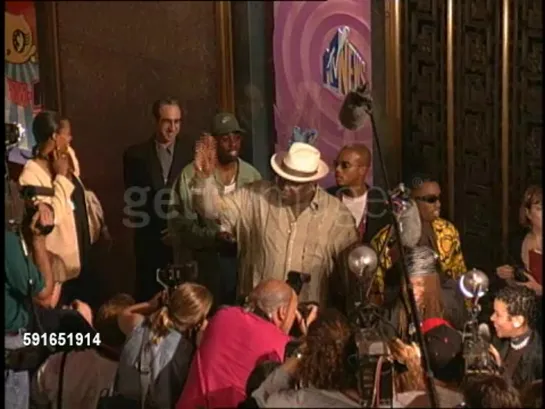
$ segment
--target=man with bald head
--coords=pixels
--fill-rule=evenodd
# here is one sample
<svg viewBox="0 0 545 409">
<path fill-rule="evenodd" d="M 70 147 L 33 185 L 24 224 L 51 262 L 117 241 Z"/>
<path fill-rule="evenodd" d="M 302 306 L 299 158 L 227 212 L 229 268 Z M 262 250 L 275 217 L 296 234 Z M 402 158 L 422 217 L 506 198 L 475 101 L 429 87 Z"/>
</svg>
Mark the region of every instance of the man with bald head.
<svg viewBox="0 0 545 409">
<path fill-rule="evenodd" d="M 275 280 L 265 280 L 258 284 L 248 297 L 245 307 L 221 307 L 210 321 L 193 359 L 184 389 L 176 407 L 178 409 L 193 409 L 197 407 L 235 407 L 246 398 L 245 389 L 247 379 L 254 368 L 263 360 L 282 361 L 287 343 L 291 340 L 288 334 L 295 320 L 299 322 L 300 329 L 304 332 L 310 322 L 305 322 L 297 311 L 298 297 L 291 287 L 283 281 Z"/>
<path fill-rule="evenodd" d="M 363 144 L 354 144 L 345 146 L 341 149 L 334 163 L 336 186 L 330 187 L 327 191 L 341 200 L 351 212 L 357 225 L 360 242 L 369 243 L 377 231 L 387 223 L 386 219 L 387 215 L 385 203 L 387 197 L 383 189 L 367 186 L 366 179 L 371 168 L 372 156 L 367 146 Z"/>
</svg>

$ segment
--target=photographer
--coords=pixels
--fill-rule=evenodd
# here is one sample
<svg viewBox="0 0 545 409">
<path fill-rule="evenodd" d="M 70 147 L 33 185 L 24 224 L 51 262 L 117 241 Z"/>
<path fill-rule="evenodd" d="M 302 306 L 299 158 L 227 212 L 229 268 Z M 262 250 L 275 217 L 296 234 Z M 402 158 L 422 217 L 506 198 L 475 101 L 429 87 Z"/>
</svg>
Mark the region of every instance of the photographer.
<svg viewBox="0 0 545 409">
<path fill-rule="evenodd" d="M 11 351 L 23 348 L 23 333 L 31 328 L 31 303 L 33 302 L 44 307 L 53 307 L 58 300 L 60 288 L 55 286 L 52 278 L 50 262 L 45 244 L 45 236 L 41 234 L 37 225 L 47 226 L 53 223 L 53 214 L 49 206 L 40 203 L 28 226 L 22 226 L 24 231 L 33 250 L 34 262 L 26 256 L 26 245 L 21 236 L 10 230 L 5 229 L 5 349 Z M 7 406 L 11 408 L 27 408 L 29 396 L 29 380 L 27 371 L 14 368 L 5 370 L 5 401 Z"/>
<path fill-rule="evenodd" d="M 250 293 L 246 307 L 224 307 L 219 309 L 210 322 L 192 362 L 187 381 L 182 394 L 176 406 L 177 409 L 193 409 L 200 406 L 207 407 L 235 407 L 246 398 L 245 392 L 247 379 L 257 364 L 264 360 L 282 361 L 285 354 L 286 346 L 290 340 L 289 332 L 297 319 L 302 334 L 306 333 L 307 323 L 312 322 L 317 313 L 316 309 L 311 310 L 305 321 L 297 311 L 297 294 L 287 283 L 277 280 L 264 280 Z"/>
<path fill-rule="evenodd" d="M 329 309 L 320 312 L 319 317 L 310 325 L 304 346 L 300 349 L 300 354 L 295 357 L 288 358 L 284 364 L 274 371 L 252 395 L 259 407 L 326 407 L 330 408 L 341 407 L 360 407 L 357 377 L 357 368 L 348 365 L 349 342 L 353 340 L 351 328 L 345 317 L 335 309 Z M 300 385 L 300 389 L 294 389 L 295 385 Z"/>
<path fill-rule="evenodd" d="M 207 327 L 207 319 L 212 303 L 212 294 L 203 286 L 192 283 L 184 283 L 172 289 L 170 293 L 164 291 L 157 294 L 152 300 L 129 307 L 119 316 L 119 327 L 128 336 L 120 357 L 115 392 L 129 400 L 136 401 L 141 408 L 173 408 L 185 384 L 190 363 L 202 331 Z M 148 384 L 147 391 L 142 390 L 144 381 Z M 142 396 L 146 396 L 145 402 L 142 402 Z"/>
</svg>

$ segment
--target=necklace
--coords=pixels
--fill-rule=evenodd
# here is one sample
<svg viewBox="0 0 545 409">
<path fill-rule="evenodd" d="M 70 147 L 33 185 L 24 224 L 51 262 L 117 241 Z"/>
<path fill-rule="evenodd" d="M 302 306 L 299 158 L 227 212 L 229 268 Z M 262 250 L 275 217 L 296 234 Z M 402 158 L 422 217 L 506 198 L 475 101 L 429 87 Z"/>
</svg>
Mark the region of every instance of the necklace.
<svg viewBox="0 0 545 409">
<path fill-rule="evenodd" d="M 523 340 L 517 343 L 518 340 L 514 339 L 511 340 L 510 345 L 513 350 L 520 350 L 527 346 L 529 342 L 530 338 L 530 334 L 528 334 Z M 519 339 L 522 337 L 518 337 Z"/>
</svg>

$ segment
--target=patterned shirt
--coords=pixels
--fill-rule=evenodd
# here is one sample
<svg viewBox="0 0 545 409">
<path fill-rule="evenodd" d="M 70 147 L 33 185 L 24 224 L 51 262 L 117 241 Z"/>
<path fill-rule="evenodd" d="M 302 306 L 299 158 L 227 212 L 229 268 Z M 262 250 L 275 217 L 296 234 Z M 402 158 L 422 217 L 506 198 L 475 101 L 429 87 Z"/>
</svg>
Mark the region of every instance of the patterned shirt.
<svg viewBox="0 0 545 409">
<path fill-rule="evenodd" d="M 289 271 L 296 271 L 311 274 L 311 281 L 303 286 L 299 299 L 303 301 L 313 301 L 325 305 L 328 295 L 328 278 L 336 266 L 345 265 L 339 257 L 344 250 L 357 241 L 357 233 L 353 217 L 350 212 L 342 202 L 318 187 L 315 195 L 309 206 L 296 218 L 290 207 L 282 205 L 279 190 L 276 185 L 268 181 L 258 181 L 244 186 L 231 194 L 220 197 L 212 177 L 205 180 L 193 178 L 193 198 L 195 209 L 207 219 L 220 219 L 222 225 L 227 226 L 238 242 L 239 278 L 238 290 L 240 294 L 248 294 L 262 279 L 273 279 L 286 280 Z"/>
<path fill-rule="evenodd" d="M 439 260 L 442 272 L 449 277 L 456 280 L 467 271 L 461 247 L 459 234 L 455 226 L 447 220 L 441 218 L 437 218 L 431 223 L 436 239 L 436 247 L 439 253 Z M 384 290 L 384 271 L 388 270 L 392 264 L 391 258 L 387 251 L 383 251 L 382 256 L 379 261 L 379 265 L 376 281 L 381 294 Z M 390 240 L 392 230 L 390 226 L 386 226 L 374 236 L 371 242 L 372 246 L 379 254 L 386 240 Z"/>
</svg>

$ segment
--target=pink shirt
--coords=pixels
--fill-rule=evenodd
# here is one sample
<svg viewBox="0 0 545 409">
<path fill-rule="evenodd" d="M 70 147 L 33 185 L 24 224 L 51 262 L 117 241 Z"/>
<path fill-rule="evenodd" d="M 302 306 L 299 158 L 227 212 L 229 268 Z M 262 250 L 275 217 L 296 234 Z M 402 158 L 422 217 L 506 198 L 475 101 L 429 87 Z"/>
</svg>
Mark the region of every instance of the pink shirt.
<svg viewBox="0 0 545 409">
<path fill-rule="evenodd" d="M 248 377 L 257 364 L 264 360 L 282 361 L 284 356 L 284 350 L 290 338 L 273 324 L 239 307 L 227 307 L 219 310 L 211 320 L 204 334 L 199 347 L 193 359 L 185 386 L 176 408 L 185 409 L 235 407 L 246 398 L 245 389 Z"/>
</svg>

